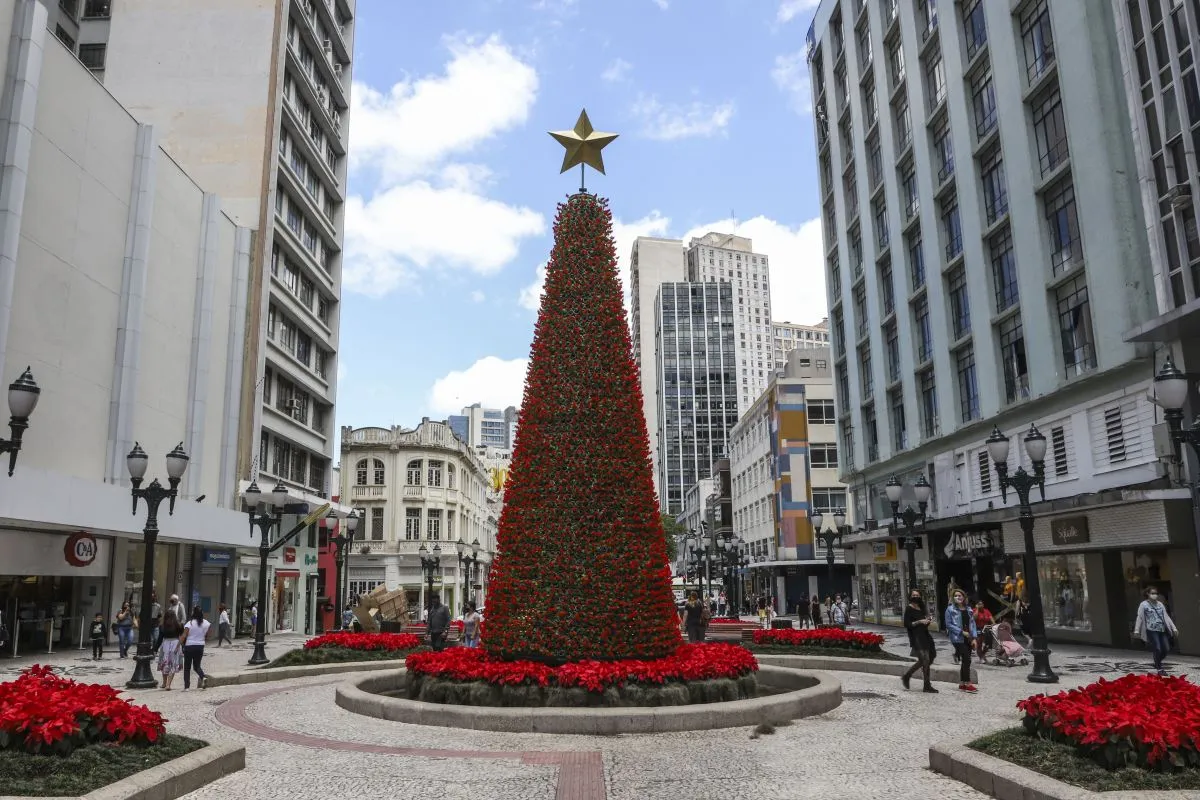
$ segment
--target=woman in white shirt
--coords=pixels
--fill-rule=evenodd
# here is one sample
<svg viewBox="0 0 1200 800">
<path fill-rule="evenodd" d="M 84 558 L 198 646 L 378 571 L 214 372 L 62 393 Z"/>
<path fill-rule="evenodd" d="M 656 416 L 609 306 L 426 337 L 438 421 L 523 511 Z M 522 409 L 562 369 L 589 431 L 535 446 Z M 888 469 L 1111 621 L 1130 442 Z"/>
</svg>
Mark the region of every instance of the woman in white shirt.
<svg viewBox="0 0 1200 800">
<path fill-rule="evenodd" d="M 184 663 L 184 686 L 185 692 L 190 686 L 190 676 L 193 666 L 198 676 L 197 686 L 201 689 L 205 688 L 206 676 L 201 666 L 205 642 L 211 626 L 210 622 L 204 619 L 203 610 L 198 606 L 194 606 L 191 617 L 186 624 L 181 639 L 183 645 Z"/>
<path fill-rule="evenodd" d="M 227 606 L 221 602 L 218 607 L 219 614 L 218 623 L 218 642 L 217 647 L 221 647 L 222 641 L 228 641 L 232 646 L 230 617 Z"/>
</svg>

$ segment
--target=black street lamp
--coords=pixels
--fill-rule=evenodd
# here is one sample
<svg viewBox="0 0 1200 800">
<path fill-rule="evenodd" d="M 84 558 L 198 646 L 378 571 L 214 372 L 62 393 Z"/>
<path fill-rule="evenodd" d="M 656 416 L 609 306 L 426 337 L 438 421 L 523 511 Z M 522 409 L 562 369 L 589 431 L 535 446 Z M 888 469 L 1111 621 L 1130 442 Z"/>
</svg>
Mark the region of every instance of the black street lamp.
<svg viewBox="0 0 1200 800">
<path fill-rule="evenodd" d="M 329 541 L 335 546 L 335 623 L 338 629 L 343 629 L 343 604 L 345 600 L 343 582 L 342 578 L 346 560 L 346 550 L 354 537 L 354 532 L 358 523 L 358 514 L 352 510 L 344 519 L 339 521 L 339 530 L 337 535 L 330 536 Z"/>
<path fill-rule="evenodd" d="M 901 545 L 907 553 L 908 559 L 909 593 L 917 587 L 917 579 L 915 554 L 921 545 L 921 538 L 915 534 L 917 522 L 924 529 L 929 498 L 932 492 L 932 487 L 922 473 L 912 488 L 918 504 L 918 509 L 914 510 L 910 504 L 902 512 L 898 509 L 903 490 L 903 486 L 894 474 L 884 487 L 891 506 L 893 515 L 893 530 L 903 525 L 907 535 L 902 537 Z"/>
<path fill-rule="evenodd" d="M 824 514 L 819 510 L 814 510 L 810 516 L 814 531 L 815 538 L 823 544 L 826 550 L 826 556 L 829 586 L 829 596 L 833 595 L 835 557 L 834 556 L 834 548 L 840 546 L 842 538 L 847 529 L 845 525 L 846 514 L 844 510 L 839 509 L 833 513 L 835 525 L 834 530 L 826 530 L 823 525 L 824 521 Z"/>
<path fill-rule="evenodd" d="M 463 576 L 464 584 L 464 590 L 461 604 L 465 613 L 470 591 L 471 574 L 479 560 L 478 553 L 479 543 L 477 539 L 472 542 L 470 553 L 467 553 L 468 544 L 460 538 L 456 544 L 460 572 Z"/>
<path fill-rule="evenodd" d="M 158 510 L 162 500 L 168 500 L 168 511 L 172 516 L 179 485 L 188 465 L 189 457 L 183 449 L 182 442 L 166 456 L 169 488 L 164 488 L 156 477 L 145 489 L 140 488 L 148 466 L 148 456 L 136 441 L 126 460 L 132 486 L 132 513 L 136 513 L 139 498 L 144 500 L 148 509 L 143 535 L 144 556 L 138 645 L 133 676 L 125 685 L 131 689 L 149 689 L 158 686 L 150 667 L 153 656 L 153 620 L 151 613 L 156 542 L 159 531 L 158 522 Z"/>
<path fill-rule="evenodd" d="M 28 366 L 18 379 L 9 386 L 8 401 L 11 415 L 9 424 L 11 439 L 0 439 L 0 453 L 9 453 L 8 476 L 13 475 L 24 432 L 28 427 L 28 421 L 39 400 L 40 390 L 33 378 L 31 370 Z"/>
<path fill-rule="evenodd" d="M 434 578 L 440 565 L 441 550 L 439 545 L 436 541 L 431 552 L 423 542 L 419 548 L 418 553 L 423 573 L 427 584 L 426 607 L 426 620 L 428 620 L 428 614 L 432 609 L 432 602 Z"/>
<path fill-rule="evenodd" d="M 1025 632 L 1031 636 L 1034 666 L 1027 678 L 1029 682 L 1049 684 L 1058 682 L 1058 676 L 1052 671 L 1049 661 L 1050 650 L 1048 646 L 1034 539 L 1034 523 L 1030 501 L 1032 488 L 1037 487 L 1044 502 L 1044 458 L 1047 446 L 1046 439 L 1032 424 L 1024 439 L 1024 447 L 1033 467 L 1033 474 L 1028 473 L 1021 465 L 1010 477 L 1007 464 L 1010 447 L 1010 440 L 996 427 L 985 442 L 998 476 L 1003 499 L 1007 502 L 1007 491 L 1011 488 L 1016 492 L 1019 504 L 1019 523 L 1024 536 L 1024 564 L 1029 600 L 1025 625 L 1034 628 Z"/>
<path fill-rule="evenodd" d="M 259 552 L 258 610 L 253 653 L 248 663 L 253 666 L 269 663 L 265 651 L 265 640 L 268 611 L 267 604 L 267 573 L 268 559 L 271 552 L 271 529 L 281 527 L 284 509 L 291 499 L 288 489 L 280 480 L 269 494 L 262 492 L 253 480 L 242 494 L 248 509 L 251 538 L 257 526 L 260 535 Z M 260 514 L 255 511 L 261 505 L 264 512 Z"/>
</svg>

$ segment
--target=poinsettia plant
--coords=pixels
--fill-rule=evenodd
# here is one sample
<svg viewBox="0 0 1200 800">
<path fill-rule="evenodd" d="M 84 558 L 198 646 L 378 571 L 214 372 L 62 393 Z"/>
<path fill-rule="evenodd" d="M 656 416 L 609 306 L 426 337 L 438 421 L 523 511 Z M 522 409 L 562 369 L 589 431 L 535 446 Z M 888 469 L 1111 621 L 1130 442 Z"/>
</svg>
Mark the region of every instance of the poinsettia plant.
<svg viewBox="0 0 1200 800">
<path fill-rule="evenodd" d="M 670 655 L 664 658 L 647 660 L 633 659 L 610 661 L 583 660 L 554 666 L 542 662 L 525 660 L 504 660 L 478 648 L 452 648 L 439 652 L 422 652 L 408 655 L 405 662 L 408 673 L 461 681 L 481 681 L 499 686 L 531 684 L 541 686 L 581 687 L 593 692 L 602 692 L 607 688 L 631 683 L 662 684 L 671 681 L 691 681 L 722 678 L 738 678 L 758 670 L 757 659 L 748 651 L 732 643 L 682 644 Z"/>
<path fill-rule="evenodd" d="M 136 705 L 121 697 L 116 689 L 108 685 L 79 683 L 55 674 L 50 666 L 36 665 L 24 671 L 15 680 L 0 684 L 0 749 L 22 749 L 34 753 L 68 754 L 77 747 L 96 742 L 110 742 L 146 745 L 156 742 L 165 734 L 165 717 L 143 705 Z"/>
<path fill-rule="evenodd" d="M 305 642 L 304 648 L 308 650 L 331 647 L 365 651 L 385 651 L 394 652 L 414 649 L 422 644 L 419 636 L 407 633 L 339 633 L 323 634 Z"/>
<path fill-rule="evenodd" d="M 753 635 L 754 644 L 759 645 L 790 647 L 848 649 L 875 652 L 880 651 L 884 640 L 883 636 L 873 633 L 835 628 L 821 628 L 817 629 L 764 629 L 756 631 Z"/>
<path fill-rule="evenodd" d="M 1052 695 L 1039 694 L 1019 701 L 1016 706 L 1025 713 L 1024 726 L 1031 734 L 1069 743 L 1110 769 L 1131 765 L 1155 769 L 1175 769 L 1200 766 L 1200 688 L 1183 677 L 1165 677 L 1131 674 L 1112 681 L 1101 679 L 1092 684 Z"/>
</svg>

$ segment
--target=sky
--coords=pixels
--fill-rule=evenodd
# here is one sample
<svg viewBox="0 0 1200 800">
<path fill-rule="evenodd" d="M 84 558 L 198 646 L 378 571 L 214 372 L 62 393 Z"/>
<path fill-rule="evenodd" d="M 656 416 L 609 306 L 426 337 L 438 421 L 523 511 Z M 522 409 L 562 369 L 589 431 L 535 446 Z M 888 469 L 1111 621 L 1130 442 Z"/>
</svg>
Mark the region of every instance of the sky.
<svg viewBox="0 0 1200 800">
<path fill-rule="evenodd" d="M 545 132 L 570 129 L 585 106 L 596 129 L 620 134 L 603 152 L 607 176 L 589 171 L 588 188 L 610 199 L 622 279 L 628 285 L 628 259 L 633 240 L 640 234 L 688 239 L 714 230 L 746 236 L 770 258 L 774 320 L 815 324 L 826 315 L 815 154 L 804 43 L 815 0 L 358 0 L 350 130 L 350 154 L 336 416 L 339 425 L 414 427 L 426 416 L 440 420 L 477 401 L 488 407 L 519 406 L 556 205 L 578 187 L 578 171 L 559 174 L 564 150 Z"/>
</svg>

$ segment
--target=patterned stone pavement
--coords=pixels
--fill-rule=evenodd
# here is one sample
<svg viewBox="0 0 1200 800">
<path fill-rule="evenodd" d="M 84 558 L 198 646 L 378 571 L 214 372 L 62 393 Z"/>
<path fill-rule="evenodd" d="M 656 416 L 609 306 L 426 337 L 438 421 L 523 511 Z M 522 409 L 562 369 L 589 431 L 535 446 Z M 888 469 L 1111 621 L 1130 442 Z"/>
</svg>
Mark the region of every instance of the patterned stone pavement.
<svg viewBox="0 0 1200 800">
<path fill-rule="evenodd" d="M 136 699 L 166 713 L 175 731 L 205 739 L 238 741 L 248 748 L 248 768 L 188 796 L 188 800 L 242 797 L 252 800 L 292 799 L 343 794 L 359 797 L 418 796 L 433 792 L 442 797 L 469 800 L 651 800 L 686 797 L 690 800 L 772 800 L 908 798 L 975 798 L 983 795 L 927 770 L 927 746 L 934 741 L 967 741 L 981 734 L 1018 723 L 1015 701 L 1036 691 L 1024 678 L 1028 668 L 983 666 L 978 696 L 965 695 L 944 684 L 938 696 L 904 691 L 896 678 L 839 672 L 846 698 L 840 709 L 755 737 L 749 728 L 648 736 L 581 737 L 463 731 L 401 724 L 353 715 L 333 704 L 334 687 L 341 678 L 320 677 L 269 684 L 167 693 L 157 690 L 133 693 Z M 1065 688 L 1150 667 L 1145 653 L 1057 646 L 1052 660 Z M 80 679 L 122 683 L 132 669 L 132 661 L 92 662 L 63 654 L 54 661 Z M 210 672 L 224 674 L 242 668 L 251 651 L 247 642 L 209 653 L 205 659 Z M 1179 658 L 1171 663 L 1173 673 L 1200 675 L 1200 660 Z M 889 650 L 903 652 L 907 644 L 902 632 L 883 628 Z M 269 652 L 277 653 L 302 641 L 302 637 L 273 637 Z M 0 660 L 0 679 L 20 665 Z M 944 647 L 939 662 L 950 659 Z"/>
</svg>

